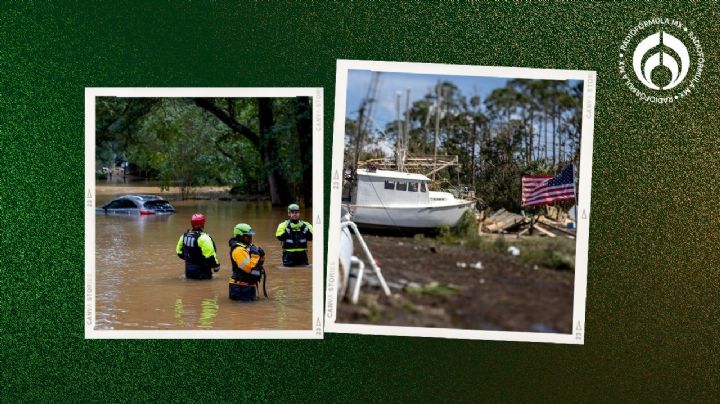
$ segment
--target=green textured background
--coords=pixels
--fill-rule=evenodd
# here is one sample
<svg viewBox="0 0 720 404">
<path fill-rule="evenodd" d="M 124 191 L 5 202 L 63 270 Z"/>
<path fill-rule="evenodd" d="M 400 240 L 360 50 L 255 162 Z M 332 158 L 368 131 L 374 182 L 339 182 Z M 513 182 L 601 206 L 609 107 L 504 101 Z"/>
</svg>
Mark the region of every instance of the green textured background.
<svg viewBox="0 0 720 404">
<path fill-rule="evenodd" d="M 720 97 L 718 66 L 718 3 L 633 3 L 628 5 L 543 3 L 349 4 L 156 2 L 103 4 L 26 2 L 0 4 L 0 327 L 0 401 L 97 400 L 246 401 L 250 399 L 440 401 L 515 399 L 568 400 L 718 400 L 720 384 L 719 323 L 720 216 L 717 207 L 720 184 Z M 597 70 L 598 74 L 594 145 L 592 207 L 585 346 L 327 334 L 324 341 L 127 341 L 85 340 L 83 333 L 84 88 L 92 86 L 308 86 L 325 88 L 325 165 L 329 168 L 336 58 Z M 619 45 L 629 29 L 642 20 L 655 16 L 679 19 L 696 32 L 704 47 L 707 63 L 697 92 L 681 102 L 660 106 L 643 103 L 625 88 L 616 69 Z"/>
</svg>

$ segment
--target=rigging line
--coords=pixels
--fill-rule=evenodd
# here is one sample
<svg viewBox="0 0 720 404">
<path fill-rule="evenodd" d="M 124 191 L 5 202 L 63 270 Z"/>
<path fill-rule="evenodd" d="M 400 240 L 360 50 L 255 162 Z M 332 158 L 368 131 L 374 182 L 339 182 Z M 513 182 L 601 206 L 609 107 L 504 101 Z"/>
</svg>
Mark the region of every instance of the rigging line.
<svg viewBox="0 0 720 404">
<path fill-rule="evenodd" d="M 373 181 L 372 183 L 372 187 L 382 207 L 385 211 L 386 214 L 390 220 L 396 228 L 398 227 L 396 223 L 393 219 L 391 215 L 389 214 L 388 210 L 379 195 L 375 187 L 375 185 Z"/>
</svg>

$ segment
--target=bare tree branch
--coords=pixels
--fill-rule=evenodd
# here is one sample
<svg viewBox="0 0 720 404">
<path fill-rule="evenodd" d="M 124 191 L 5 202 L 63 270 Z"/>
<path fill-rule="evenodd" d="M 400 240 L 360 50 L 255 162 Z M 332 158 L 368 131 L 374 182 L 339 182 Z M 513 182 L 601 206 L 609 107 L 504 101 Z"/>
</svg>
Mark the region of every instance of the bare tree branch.
<svg viewBox="0 0 720 404">
<path fill-rule="evenodd" d="M 209 98 L 194 98 L 195 105 L 206 110 L 214 115 L 235 132 L 242 135 L 251 142 L 254 146 L 259 147 L 260 143 L 259 136 L 249 128 L 237 121 L 234 116 L 232 116 L 215 104 L 213 100 Z"/>
</svg>

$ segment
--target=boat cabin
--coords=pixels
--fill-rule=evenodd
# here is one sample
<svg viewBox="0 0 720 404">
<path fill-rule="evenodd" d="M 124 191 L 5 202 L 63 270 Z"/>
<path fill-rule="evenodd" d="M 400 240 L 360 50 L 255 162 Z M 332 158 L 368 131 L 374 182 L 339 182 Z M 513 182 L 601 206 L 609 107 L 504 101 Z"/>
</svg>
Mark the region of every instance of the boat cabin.
<svg viewBox="0 0 720 404">
<path fill-rule="evenodd" d="M 430 193 L 427 185 L 430 179 L 424 175 L 394 171 L 357 169 L 357 185 L 351 197 L 351 203 L 368 206 L 424 206 L 430 204 Z"/>
</svg>

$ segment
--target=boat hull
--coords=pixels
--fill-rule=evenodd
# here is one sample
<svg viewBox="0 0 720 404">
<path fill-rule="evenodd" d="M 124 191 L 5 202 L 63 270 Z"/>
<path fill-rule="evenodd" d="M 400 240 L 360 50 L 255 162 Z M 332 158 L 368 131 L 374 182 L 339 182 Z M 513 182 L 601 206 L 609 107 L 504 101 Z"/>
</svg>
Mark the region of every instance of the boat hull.
<svg viewBox="0 0 720 404">
<path fill-rule="evenodd" d="M 432 229 L 444 226 L 455 226 L 466 211 L 472 207 L 475 201 L 458 201 L 454 204 L 404 207 L 400 206 L 392 206 L 388 207 L 352 205 L 348 206 L 353 222 L 359 225 L 376 227 L 412 229 Z"/>
</svg>

